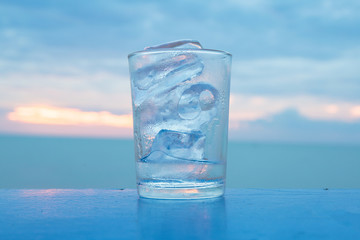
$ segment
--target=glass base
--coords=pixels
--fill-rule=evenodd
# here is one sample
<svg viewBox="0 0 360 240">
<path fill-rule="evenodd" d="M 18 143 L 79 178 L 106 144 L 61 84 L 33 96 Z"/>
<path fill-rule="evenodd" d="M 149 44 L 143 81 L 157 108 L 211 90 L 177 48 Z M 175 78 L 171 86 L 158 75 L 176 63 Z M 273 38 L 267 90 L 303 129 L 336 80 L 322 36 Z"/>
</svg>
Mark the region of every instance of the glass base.
<svg viewBox="0 0 360 240">
<path fill-rule="evenodd" d="M 183 186 L 186 184 L 182 184 L 178 187 L 175 186 L 169 187 L 169 183 L 164 183 L 162 184 L 157 181 L 156 185 L 149 183 L 143 183 L 138 185 L 138 190 L 139 196 L 144 198 L 167 199 L 199 199 L 220 197 L 223 196 L 225 187 L 223 183 L 221 184 L 210 184 L 212 185 L 207 184 L 203 186 L 199 186 L 195 187 L 193 186 L 189 187 Z"/>
</svg>

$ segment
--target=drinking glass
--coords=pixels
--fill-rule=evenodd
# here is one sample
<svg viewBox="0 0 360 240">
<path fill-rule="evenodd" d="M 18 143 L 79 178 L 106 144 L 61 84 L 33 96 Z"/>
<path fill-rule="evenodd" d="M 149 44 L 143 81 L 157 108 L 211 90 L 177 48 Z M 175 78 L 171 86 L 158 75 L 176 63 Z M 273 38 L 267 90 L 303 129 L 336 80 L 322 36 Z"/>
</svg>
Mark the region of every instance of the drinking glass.
<svg viewBox="0 0 360 240">
<path fill-rule="evenodd" d="M 160 48 L 158 49 L 149 49 L 133 53 L 128 55 L 131 82 L 136 170 L 138 194 L 142 197 L 168 199 L 189 199 L 219 197 L 224 194 L 226 170 L 228 127 L 231 60 L 232 56 L 228 53 L 216 50 L 191 48 L 187 49 L 169 48 Z"/>
</svg>

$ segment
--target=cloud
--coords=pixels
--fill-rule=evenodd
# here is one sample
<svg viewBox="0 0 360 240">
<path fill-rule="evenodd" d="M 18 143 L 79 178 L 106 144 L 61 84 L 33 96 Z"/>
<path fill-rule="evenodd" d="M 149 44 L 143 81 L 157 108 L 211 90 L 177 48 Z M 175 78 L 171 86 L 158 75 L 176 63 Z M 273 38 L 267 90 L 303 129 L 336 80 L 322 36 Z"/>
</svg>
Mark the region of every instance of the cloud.
<svg viewBox="0 0 360 240">
<path fill-rule="evenodd" d="M 269 98 L 261 96 L 232 95 L 230 101 L 230 118 L 229 135 L 231 139 L 254 140 L 301 141 L 310 141 L 355 142 L 360 141 L 359 127 L 360 123 L 360 103 L 343 102 L 306 96 L 299 96 L 291 98 Z M 58 107 L 47 105 L 25 105 L 17 107 L 10 112 L 6 113 L 7 120 L 0 120 L 0 132 L 64 135 L 122 137 L 129 137 L 132 133 L 132 117 L 131 112 L 124 114 L 116 114 L 106 111 L 86 111 L 74 108 Z"/>
<path fill-rule="evenodd" d="M 3 33 L 8 37 L 0 40 L 0 44 L 6 47 L 7 52 L 18 55 L 26 55 L 38 52 L 44 53 L 59 50 L 57 55 L 72 54 L 82 54 L 98 56 L 101 55 L 117 55 L 122 54 L 125 56 L 130 52 L 134 44 L 143 42 L 138 33 L 151 33 L 156 24 L 162 21 L 161 14 L 158 10 L 159 5 L 155 3 L 136 2 L 138 1 L 127 2 L 111 1 L 104 2 L 100 1 L 72 1 L 54 2 L 50 1 L 46 3 L 39 1 L 20 1 L 15 3 L 11 1 L 3 1 L 0 5 L 0 15 L 3 20 L 3 25 L 0 31 L 0 37 Z M 11 30 L 12 34 L 5 34 Z M 21 52 L 17 50 L 27 50 Z M 151 29 L 148 28 L 150 23 Z"/>
<path fill-rule="evenodd" d="M 75 108 L 85 112 L 98 112 L 105 111 L 119 115 L 131 113 L 130 87 L 127 63 L 127 54 L 147 46 L 177 39 L 190 38 L 200 40 L 204 47 L 225 50 L 233 54 L 231 122 L 243 126 L 259 121 L 269 120 L 290 108 L 295 110 L 308 121 L 331 121 L 350 124 L 358 121 L 360 94 L 360 51 L 358 26 L 360 22 L 358 1 L 339 2 L 334 0 L 311 2 L 266 1 L 262 0 L 250 1 L 175 1 L 145 2 L 136 0 L 128 2 L 118 1 L 46 1 L 4 1 L 0 2 L 0 19 L 2 26 L 0 30 L 0 97 L 0 107 L 8 110 L 23 106 L 46 104 L 62 108 Z"/>
<path fill-rule="evenodd" d="M 83 109 L 104 110 L 109 110 L 117 112 L 131 112 L 131 103 L 130 82 L 129 78 L 105 72 L 99 72 L 94 74 L 85 73 L 77 75 L 41 74 L 26 74 L 22 73 L 16 74 L 7 74 L 1 81 L 0 96 L 2 96 L 2 100 L 0 103 L 0 107 L 8 109 L 26 104 L 49 104 L 57 106 L 72 107 L 78 107 Z"/>
<path fill-rule="evenodd" d="M 318 120 L 310 119 L 298 113 L 298 111 L 294 109 L 289 109 L 277 113 L 268 118 L 259 119 L 251 122 L 240 122 L 238 129 L 230 128 L 229 131 L 229 138 L 234 140 L 257 141 L 269 141 L 292 142 L 302 142 L 307 143 L 311 142 L 324 143 L 345 143 L 360 144 L 360 123 L 359 121 L 347 123 L 328 120 Z"/>
<path fill-rule="evenodd" d="M 323 121 L 348 123 L 355 122 L 360 122 L 360 101 L 356 102 L 349 102 L 338 100 L 309 96 L 304 96 L 282 97 L 281 96 L 273 97 L 232 94 L 230 100 L 230 128 L 235 129 L 246 126 L 246 123 L 253 122 L 260 120 L 271 120 L 273 116 L 277 115 L 290 109 L 294 109 L 304 118 L 310 121 Z"/>
<path fill-rule="evenodd" d="M 332 59 L 324 59 L 320 60 L 308 58 L 296 58 L 292 57 L 272 58 L 257 59 L 253 60 L 236 61 L 233 63 L 232 78 L 232 91 L 250 94 L 287 95 L 297 95 L 301 94 L 314 95 L 344 99 L 360 100 L 360 67 L 360 60 L 359 55 L 354 55 L 360 50 L 356 49 L 351 53 L 347 52 L 343 55 Z"/>
<path fill-rule="evenodd" d="M 262 56 L 277 56 L 290 55 L 320 57 L 333 56 L 346 49 L 358 45 L 359 34 L 357 30 L 359 23 L 359 18 L 352 18 L 352 21 L 339 21 L 338 17 L 331 16 L 356 16 L 360 5 L 355 1 L 340 3 L 336 1 L 327 1 L 315 3 L 306 1 L 291 3 L 284 1 L 230 1 L 212 1 L 162 1 L 156 2 L 132 1 L 128 2 L 110 1 L 65 1 L 44 3 L 40 1 L 2 1 L 0 15 L 3 19 L 3 32 L 12 32 L 7 39 L 0 41 L 1 45 L 6 46 L 6 51 L 15 51 L 19 55 L 26 55 L 38 52 L 51 52 L 59 48 L 57 55 L 76 54 L 115 55 L 126 54 L 150 45 L 182 38 L 196 38 L 202 41 L 204 46 L 223 49 L 233 53 L 240 58 L 250 58 Z M 27 44 L 20 44 L 19 41 Z"/>
<path fill-rule="evenodd" d="M 22 106 L 14 109 L 14 111 L 8 114 L 8 118 L 10 121 L 14 121 L 33 124 L 58 125 L 95 125 L 110 126 L 124 128 L 132 128 L 132 114 L 120 115 L 115 115 L 106 111 L 96 112 L 87 112 L 72 108 L 64 108 L 49 106 Z"/>
<path fill-rule="evenodd" d="M 316 3 L 313 3 L 313 7 L 311 8 L 302 9 L 300 12 L 304 17 L 312 17 L 330 19 L 337 20 L 350 20 L 359 19 L 359 15 L 358 13 L 360 10 L 360 5 L 358 1 L 345 1 L 327 0 L 323 0 Z"/>
</svg>

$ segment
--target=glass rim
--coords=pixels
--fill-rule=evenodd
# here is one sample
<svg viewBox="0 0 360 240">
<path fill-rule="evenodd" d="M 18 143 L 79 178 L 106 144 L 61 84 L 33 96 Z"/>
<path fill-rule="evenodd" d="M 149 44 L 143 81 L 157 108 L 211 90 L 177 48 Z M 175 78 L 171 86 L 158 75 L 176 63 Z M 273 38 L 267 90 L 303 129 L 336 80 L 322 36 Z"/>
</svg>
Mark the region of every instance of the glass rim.
<svg viewBox="0 0 360 240">
<path fill-rule="evenodd" d="M 128 58 L 139 55 L 144 55 L 148 54 L 161 53 L 177 52 L 182 53 L 190 52 L 197 53 L 205 53 L 212 54 L 223 55 L 231 57 L 233 55 L 225 51 L 220 50 L 208 49 L 199 49 L 193 48 L 195 49 L 189 48 L 182 49 L 180 48 L 160 48 L 158 49 L 153 49 L 136 51 L 129 54 L 128 53 Z"/>
</svg>

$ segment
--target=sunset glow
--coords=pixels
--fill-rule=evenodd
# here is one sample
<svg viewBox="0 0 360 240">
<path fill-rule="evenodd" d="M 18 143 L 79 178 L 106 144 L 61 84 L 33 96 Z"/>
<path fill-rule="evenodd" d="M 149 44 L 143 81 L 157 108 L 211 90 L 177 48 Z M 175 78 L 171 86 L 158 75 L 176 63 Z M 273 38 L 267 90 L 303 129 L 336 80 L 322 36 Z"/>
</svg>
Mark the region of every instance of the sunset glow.
<svg viewBox="0 0 360 240">
<path fill-rule="evenodd" d="M 356 117 L 360 118 L 360 105 L 358 106 L 356 106 L 351 109 L 351 114 L 355 117 Z"/>
<path fill-rule="evenodd" d="M 360 120 L 360 107 L 358 103 L 343 101 L 335 101 L 331 99 L 313 97 L 311 96 L 277 97 L 256 96 L 236 94 L 232 94 L 230 100 L 230 126 L 237 126 L 236 121 L 246 122 L 250 122 L 262 119 L 267 119 L 288 109 L 294 109 L 302 116 L 308 119 L 314 120 L 345 122 L 352 122 Z"/>
<path fill-rule="evenodd" d="M 57 125 L 86 125 L 109 126 L 123 128 L 132 128 L 132 114 L 116 115 L 106 111 L 96 112 L 87 112 L 74 108 L 65 108 L 49 106 L 24 106 L 15 108 L 14 111 L 9 113 L 7 117 L 11 121 L 21 122 L 26 123 L 34 124 Z"/>
<path fill-rule="evenodd" d="M 333 104 L 329 105 L 325 107 L 325 111 L 330 114 L 335 114 L 339 111 L 339 107 L 337 105 Z"/>
</svg>

